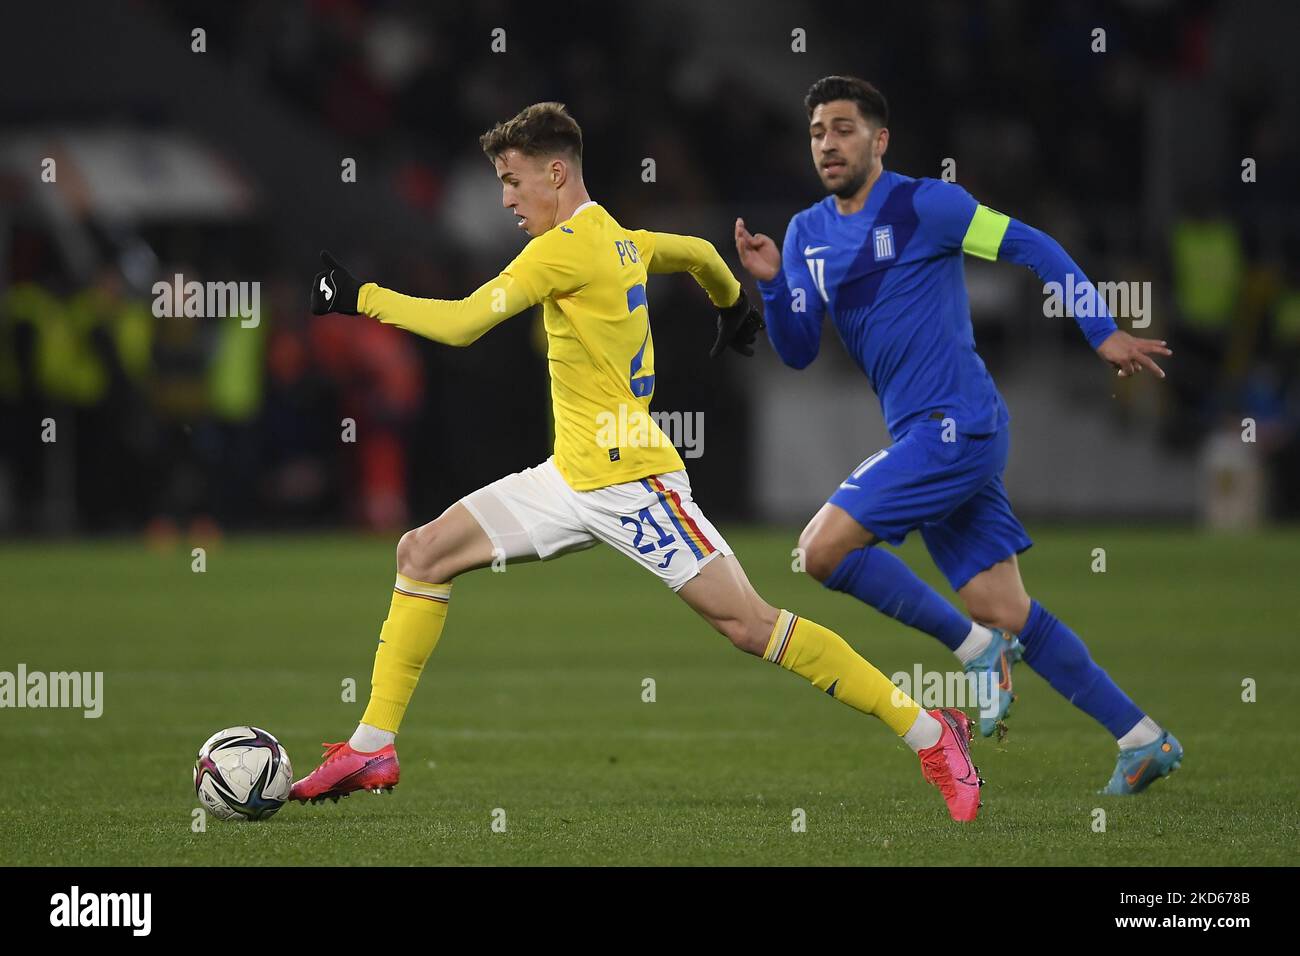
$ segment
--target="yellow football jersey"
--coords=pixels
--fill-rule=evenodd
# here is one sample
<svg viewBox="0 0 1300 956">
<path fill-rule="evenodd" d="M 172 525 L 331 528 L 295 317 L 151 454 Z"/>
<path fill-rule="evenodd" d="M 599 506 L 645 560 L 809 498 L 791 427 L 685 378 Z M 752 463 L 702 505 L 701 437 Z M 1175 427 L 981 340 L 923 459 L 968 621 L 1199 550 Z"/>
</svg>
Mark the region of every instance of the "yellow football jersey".
<svg viewBox="0 0 1300 956">
<path fill-rule="evenodd" d="M 689 271 L 717 307 L 735 304 L 740 286 L 711 243 L 697 238 L 625 229 L 600 205 L 587 201 L 567 220 L 532 240 L 501 273 L 463 300 L 416 299 L 369 283 L 361 287 L 358 308 L 363 313 L 445 344 L 465 346 L 505 319 L 541 302 L 547 339 L 557 469 L 574 490 L 589 490 L 684 468 L 678 452 L 649 414 L 655 375 L 646 286 L 648 274 Z"/>
</svg>

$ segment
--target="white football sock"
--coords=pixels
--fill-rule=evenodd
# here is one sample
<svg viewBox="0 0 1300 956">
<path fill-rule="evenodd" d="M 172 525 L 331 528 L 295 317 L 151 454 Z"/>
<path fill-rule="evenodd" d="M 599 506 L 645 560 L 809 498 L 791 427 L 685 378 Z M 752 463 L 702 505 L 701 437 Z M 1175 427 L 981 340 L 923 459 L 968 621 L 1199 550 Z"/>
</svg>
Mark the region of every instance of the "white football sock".
<svg viewBox="0 0 1300 956">
<path fill-rule="evenodd" d="M 361 753 L 369 753 L 379 750 L 395 741 L 396 734 L 392 732 L 383 730 L 365 723 L 360 723 L 348 743 L 352 749 Z"/>
<path fill-rule="evenodd" d="M 964 666 L 984 651 L 993 639 L 993 632 L 988 628 L 980 624 L 973 622 L 967 638 L 953 652 Z"/>
<path fill-rule="evenodd" d="M 1163 731 L 1161 727 L 1145 715 L 1135 726 L 1117 740 L 1120 750 L 1135 748 L 1148 745 L 1156 741 L 1162 735 Z"/>
<path fill-rule="evenodd" d="M 943 724 L 922 708 L 914 724 L 903 736 L 903 740 L 915 753 L 936 745 L 942 736 Z"/>
</svg>

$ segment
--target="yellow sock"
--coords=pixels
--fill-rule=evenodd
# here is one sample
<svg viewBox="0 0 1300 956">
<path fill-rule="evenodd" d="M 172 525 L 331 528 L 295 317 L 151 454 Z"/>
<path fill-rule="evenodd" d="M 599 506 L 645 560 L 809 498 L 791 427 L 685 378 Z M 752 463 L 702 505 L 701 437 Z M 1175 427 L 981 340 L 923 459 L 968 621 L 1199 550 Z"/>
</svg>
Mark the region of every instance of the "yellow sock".
<svg viewBox="0 0 1300 956">
<path fill-rule="evenodd" d="M 858 654 L 837 634 L 814 622 L 782 609 L 763 657 L 800 675 L 831 696 L 862 712 L 876 716 L 901 737 L 912 727 L 921 712 L 919 705 Z"/>
<path fill-rule="evenodd" d="M 452 584 L 432 584 L 412 579 L 398 573 L 389 613 L 383 625 L 372 674 L 372 691 L 362 722 L 393 733 L 397 732 L 425 664 L 441 636 L 447 613 Z"/>
</svg>

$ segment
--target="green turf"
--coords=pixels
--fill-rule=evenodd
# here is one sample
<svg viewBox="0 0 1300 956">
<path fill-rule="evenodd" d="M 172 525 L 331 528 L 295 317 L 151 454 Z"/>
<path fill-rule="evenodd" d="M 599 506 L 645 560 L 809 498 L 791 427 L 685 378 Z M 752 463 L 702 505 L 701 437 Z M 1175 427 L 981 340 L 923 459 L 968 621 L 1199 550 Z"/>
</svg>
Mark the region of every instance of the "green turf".
<svg viewBox="0 0 1300 956">
<path fill-rule="evenodd" d="M 211 818 L 204 833 L 191 833 L 193 754 L 207 735 L 230 724 L 257 723 L 281 738 L 300 773 L 313 767 L 320 742 L 347 737 L 364 707 L 372 653 L 392 580 L 393 542 L 345 537 L 231 539 L 209 553 L 206 573 L 192 573 L 188 551 L 155 554 L 131 543 L 0 546 L 0 669 L 105 671 L 104 715 L 96 721 L 66 710 L 0 710 L 0 862 L 7 864 L 1084 864 L 1295 864 L 1300 840 L 1295 702 L 1300 699 L 1300 535 L 1287 531 L 1240 538 L 1146 529 L 1041 530 L 1023 565 L 1030 591 L 1084 636 L 1098 658 L 1132 695 L 1179 735 L 1188 752 L 1182 770 L 1136 800 L 1097 797 L 1113 766 L 1114 745 L 1107 735 L 1023 666 L 1007 742 L 976 741 L 975 755 L 988 781 L 980 820 L 965 827 L 952 823 L 912 756 L 881 724 L 825 697 L 796 677 L 732 649 L 649 575 L 604 548 L 497 574 L 482 570 L 457 582 L 449 626 L 418 690 L 401 738 L 402 782 L 393 796 L 356 795 L 335 805 L 288 806 L 264 824 L 228 824 Z M 729 530 L 728 537 L 766 598 L 836 628 L 884 671 L 950 667 L 944 648 L 789 570 L 793 532 Z M 919 546 L 902 553 L 938 583 Z M 1258 681 L 1258 703 L 1240 700 L 1245 677 Z M 341 682 L 357 679 L 358 702 L 341 702 Z M 1106 548 L 1107 573 L 1089 571 L 1096 547 Z M 655 679 L 657 701 L 642 703 L 642 680 Z M 806 811 L 807 832 L 791 832 L 794 809 Z M 1108 812 L 1106 833 L 1091 829 L 1097 807 Z M 496 807 L 507 814 L 504 834 L 490 829 Z"/>
</svg>

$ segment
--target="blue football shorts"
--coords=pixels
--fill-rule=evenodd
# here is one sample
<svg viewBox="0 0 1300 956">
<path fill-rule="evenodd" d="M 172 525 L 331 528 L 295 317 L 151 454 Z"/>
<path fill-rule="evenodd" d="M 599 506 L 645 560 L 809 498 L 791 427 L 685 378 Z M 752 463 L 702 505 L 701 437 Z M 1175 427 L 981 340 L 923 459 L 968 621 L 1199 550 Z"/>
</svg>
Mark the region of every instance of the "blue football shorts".
<svg viewBox="0 0 1300 956">
<path fill-rule="evenodd" d="M 846 511 L 877 538 L 897 547 L 912 530 L 919 530 L 931 556 L 954 590 L 958 590 L 977 574 L 1032 546 L 1032 541 L 1012 510 L 1001 477 L 1007 463 L 1009 436 L 1007 425 L 988 435 L 964 435 L 945 429 L 942 420 L 928 419 L 913 425 L 898 441 L 864 460 L 841 484 L 828 501 Z"/>
</svg>

